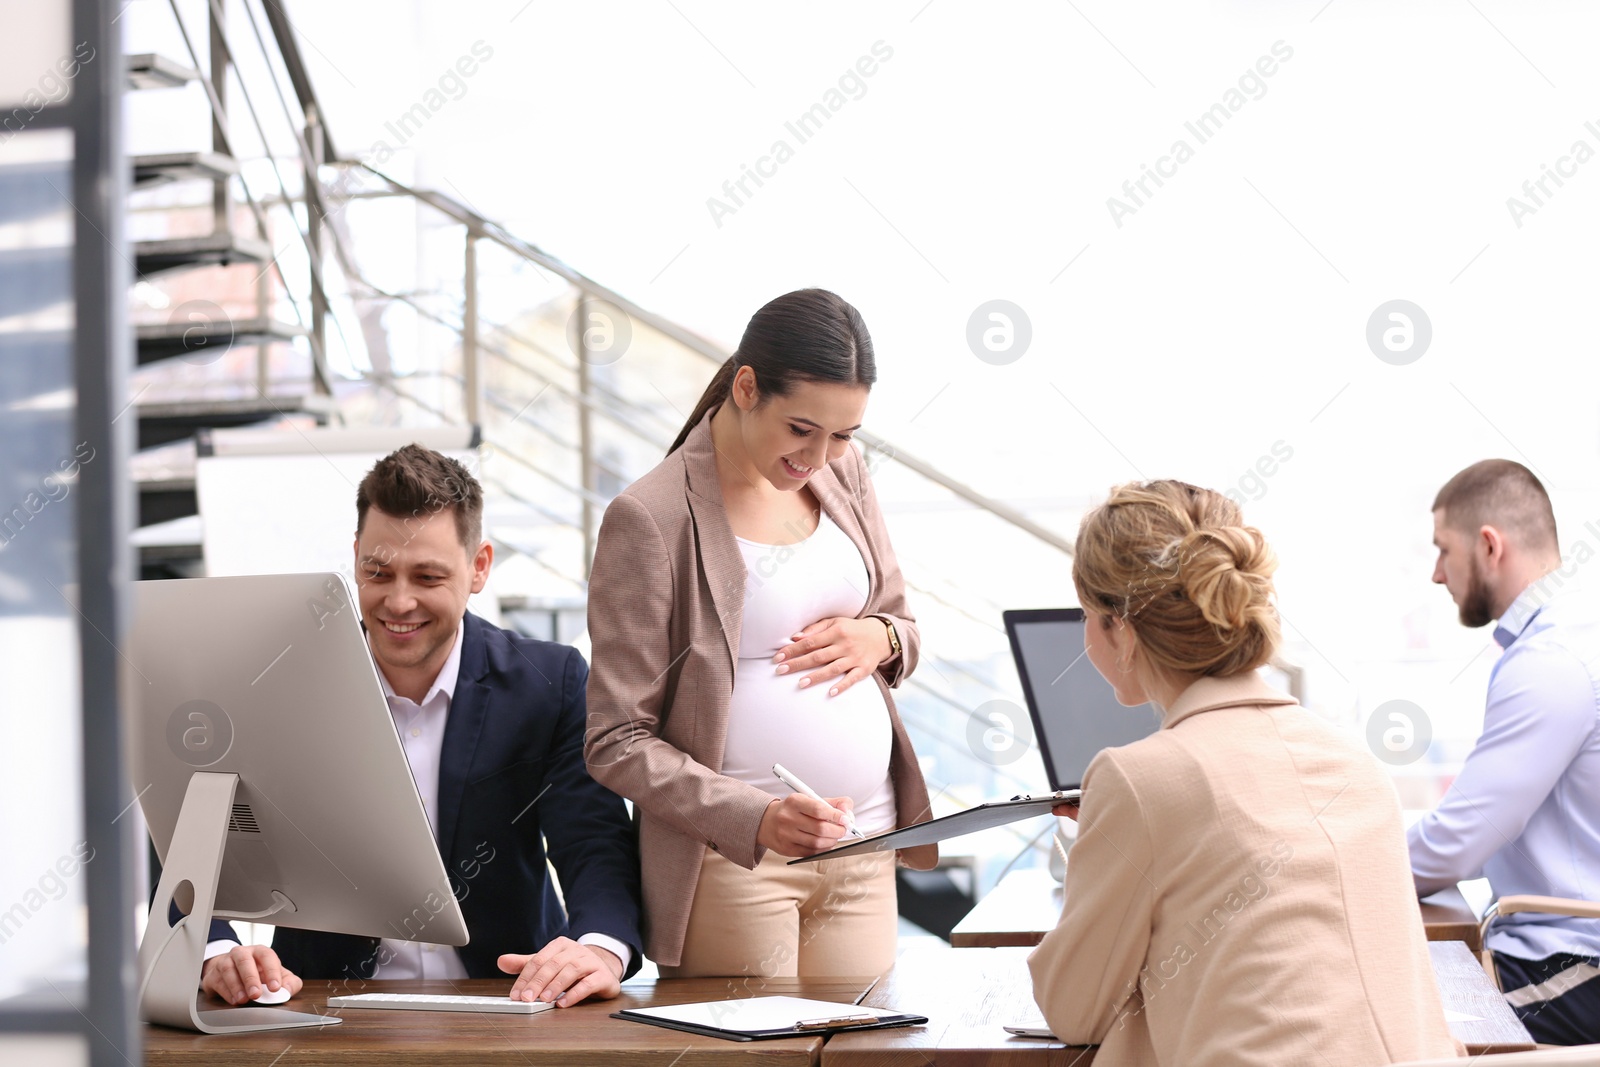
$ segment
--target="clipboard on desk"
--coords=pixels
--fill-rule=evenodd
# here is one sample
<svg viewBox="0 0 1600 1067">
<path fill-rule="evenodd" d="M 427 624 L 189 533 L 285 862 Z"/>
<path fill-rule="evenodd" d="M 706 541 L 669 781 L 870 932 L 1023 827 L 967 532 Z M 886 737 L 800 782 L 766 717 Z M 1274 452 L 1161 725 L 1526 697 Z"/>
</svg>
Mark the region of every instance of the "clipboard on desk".
<svg viewBox="0 0 1600 1067">
<path fill-rule="evenodd" d="M 885 1009 L 786 996 L 766 996 L 677 1005 L 628 1009 L 612 1013 L 612 1018 L 634 1021 L 727 1040 L 750 1041 L 923 1024 L 928 1018 Z"/>
<path fill-rule="evenodd" d="M 789 861 L 790 865 L 840 857 L 921 846 L 1006 824 L 1049 812 L 1056 804 L 1076 804 L 1081 798 L 1082 789 L 1069 789 L 1037 796 L 1023 795 L 1004 801 L 990 802 L 950 815 L 858 840 L 841 839 L 842 843 L 831 850 Z"/>
</svg>

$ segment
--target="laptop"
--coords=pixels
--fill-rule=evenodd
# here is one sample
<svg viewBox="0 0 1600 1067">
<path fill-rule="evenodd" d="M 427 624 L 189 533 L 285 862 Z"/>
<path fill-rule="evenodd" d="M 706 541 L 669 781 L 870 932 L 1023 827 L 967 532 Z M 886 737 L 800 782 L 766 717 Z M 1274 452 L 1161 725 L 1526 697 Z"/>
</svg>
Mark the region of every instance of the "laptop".
<svg viewBox="0 0 1600 1067">
<path fill-rule="evenodd" d="M 1084 629 L 1089 624 L 1081 608 L 1004 611 L 1003 619 L 1051 790 L 1079 789 L 1088 764 L 1101 750 L 1137 741 L 1155 732 L 1160 726 L 1160 714 L 1151 704 L 1127 708 L 1118 703 L 1112 686 L 1104 680 L 1085 654 Z"/>
</svg>

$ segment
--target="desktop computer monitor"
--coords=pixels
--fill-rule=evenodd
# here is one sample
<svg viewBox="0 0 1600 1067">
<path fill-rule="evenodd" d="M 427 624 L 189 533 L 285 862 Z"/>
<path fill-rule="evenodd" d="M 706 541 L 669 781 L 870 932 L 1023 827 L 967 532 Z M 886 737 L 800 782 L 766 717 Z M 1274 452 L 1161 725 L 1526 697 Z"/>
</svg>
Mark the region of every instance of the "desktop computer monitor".
<svg viewBox="0 0 1600 1067">
<path fill-rule="evenodd" d="M 1160 725 L 1160 715 L 1151 704 L 1125 708 L 1117 700 L 1113 689 L 1087 658 L 1084 640 L 1085 613 L 1079 608 L 1004 611 L 1003 618 L 1051 790 L 1080 788 L 1085 770 L 1100 750 L 1130 743 L 1153 733 Z"/>
<path fill-rule="evenodd" d="M 131 776 L 163 869 L 140 954 L 142 1013 L 151 1021 L 211 1032 L 327 1024 L 338 1019 L 259 1006 L 200 1012 L 195 1001 L 210 917 L 259 920 L 304 929 L 464 946 L 468 933 L 377 676 L 350 585 L 337 572 L 208 578 L 135 583 L 127 657 L 133 669 L 129 730 Z M 167 923 L 170 902 L 188 915 L 176 927 Z"/>
</svg>

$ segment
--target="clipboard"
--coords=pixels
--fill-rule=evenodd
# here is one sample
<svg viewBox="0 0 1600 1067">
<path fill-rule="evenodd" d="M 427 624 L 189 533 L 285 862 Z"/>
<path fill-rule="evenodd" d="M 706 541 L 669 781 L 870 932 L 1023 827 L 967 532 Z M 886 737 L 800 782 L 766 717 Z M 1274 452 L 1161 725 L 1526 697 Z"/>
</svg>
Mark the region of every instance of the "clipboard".
<svg viewBox="0 0 1600 1067">
<path fill-rule="evenodd" d="M 928 1018 L 879 1008 L 785 996 L 766 996 L 668 1006 L 626 1009 L 611 1014 L 612 1018 L 634 1021 L 727 1040 L 750 1041 L 924 1024 Z"/>
<path fill-rule="evenodd" d="M 790 865 L 853 855 L 886 851 L 929 844 L 1047 813 L 1058 804 L 1079 802 L 1082 789 L 1070 789 L 1039 796 L 1023 795 L 1004 801 L 984 803 L 958 813 L 841 844 L 830 850 L 788 861 Z"/>
</svg>

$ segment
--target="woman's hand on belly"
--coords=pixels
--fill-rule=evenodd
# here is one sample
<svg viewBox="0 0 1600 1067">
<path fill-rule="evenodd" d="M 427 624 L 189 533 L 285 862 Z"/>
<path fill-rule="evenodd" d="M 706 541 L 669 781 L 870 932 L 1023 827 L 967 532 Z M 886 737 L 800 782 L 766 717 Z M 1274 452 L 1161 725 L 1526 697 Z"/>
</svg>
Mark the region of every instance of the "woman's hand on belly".
<svg viewBox="0 0 1600 1067">
<path fill-rule="evenodd" d="M 800 793 L 794 793 L 786 797 L 772 801 L 765 810 L 757 835 L 757 843 L 775 853 L 788 857 L 807 856 L 833 848 L 847 830 L 843 812 L 853 808 L 853 801 L 847 797 L 828 798 L 826 803 Z"/>
<path fill-rule="evenodd" d="M 799 683 L 802 688 L 831 681 L 829 696 L 837 695 L 873 673 L 879 664 L 892 653 L 886 627 L 880 619 L 830 618 L 813 623 L 795 635 L 794 642 L 781 648 L 774 660 L 779 674 L 811 670 L 810 674 Z"/>
</svg>

